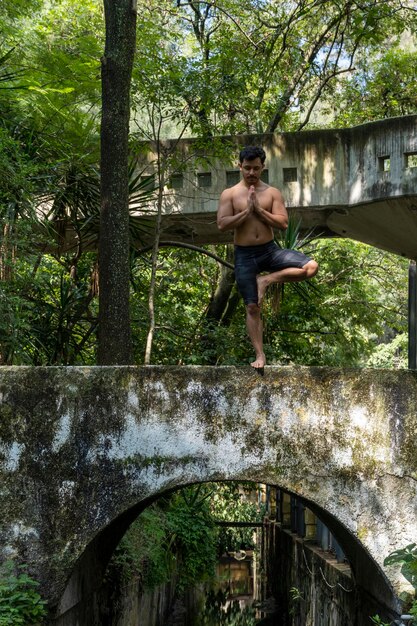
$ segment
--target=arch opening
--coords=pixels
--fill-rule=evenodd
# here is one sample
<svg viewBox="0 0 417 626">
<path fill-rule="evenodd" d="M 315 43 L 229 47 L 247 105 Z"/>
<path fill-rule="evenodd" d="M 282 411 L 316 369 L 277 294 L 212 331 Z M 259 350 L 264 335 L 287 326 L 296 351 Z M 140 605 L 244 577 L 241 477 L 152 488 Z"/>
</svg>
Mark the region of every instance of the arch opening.
<svg viewBox="0 0 417 626">
<path fill-rule="evenodd" d="M 367 615 L 356 614 L 354 625 L 368 624 L 370 616 L 378 612 L 382 619 L 398 619 L 400 609 L 399 602 L 387 577 L 366 548 L 339 519 L 316 503 L 296 493 L 267 482 L 258 482 L 269 493 L 263 530 L 263 542 L 269 551 L 269 555 L 263 555 L 264 563 L 270 573 L 269 582 L 277 575 L 277 554 L 273 551 L 291 545 L 294 555 L 297 551 L 306 559 L 306 550 L 320 549 L 318 534 L 314 538 L 310 529 L 306 532 L 305 515 L 314 515 L 316 526 L 325 527 L 332 536 L 336 559 L 349 564 L 351 572 L 352 589 L 359 612 L 361 604 L 370 607 Z M 106 568 L 117 546 L 131 525 L 144 510 L 156 502 L 188 487 L 212 483 L 248 482 L 242 476 L 239 480 L 201 481 L 187 482 L 180 486 L 161 490 L 124 511 L 93 537 L 75 563 L 61 598 L 56 608 L 56 616 L 53 622 L 57 626 L 67 626 L 77 623 L 81 625 L 104 624 L 102 620 L 98 623 L 97 604 Z M 276 594 L 279 602 L 283 603 L 283 589 L 269 583 L 263 590 L 264 595 Z M 283 508 L 285 498 L 290 501 L 290 519 L 286 518 Z M 304 515 L 304 530 L 301 521 L 300 515 Z"/>
</svg>

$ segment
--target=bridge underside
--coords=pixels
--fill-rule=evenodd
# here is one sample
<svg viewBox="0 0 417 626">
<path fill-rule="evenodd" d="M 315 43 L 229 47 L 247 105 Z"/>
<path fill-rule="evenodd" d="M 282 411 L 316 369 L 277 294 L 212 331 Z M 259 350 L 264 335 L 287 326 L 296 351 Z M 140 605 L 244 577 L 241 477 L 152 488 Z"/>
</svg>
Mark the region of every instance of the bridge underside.
<svg viewBox="0 0 417 626">
<path fill-rule="evenodd" d="M 417 259 L 417 195 L 378 200 L 358 205 L 345 205 L 334 207 L 289 207 L 289 211 L 301 220 L 302 233 L 313 231 L 319 237 L 339 237 L 348 238 L 377 247 L 410 259 Z M 170 241 L 197 245 L 230 243 L 233 239 L 233 232 L 220 232 L 216 225 L 216 212 L 192 213 L 174 213 L 163 216 L 161 241 Z M 154 236 L 152 230 L 143 240 L 143 246 L 149 245 L 153 242 Z"/>
</svg>

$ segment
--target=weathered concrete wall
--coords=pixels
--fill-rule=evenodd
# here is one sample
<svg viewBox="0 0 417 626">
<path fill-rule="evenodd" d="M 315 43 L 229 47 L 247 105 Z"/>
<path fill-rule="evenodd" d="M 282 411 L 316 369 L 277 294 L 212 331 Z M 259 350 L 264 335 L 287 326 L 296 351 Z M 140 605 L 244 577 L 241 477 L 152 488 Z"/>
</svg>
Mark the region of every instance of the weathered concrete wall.
<svg viewBox="0 0 417 626">
<path fill-rule="evenodd" d="M 114 548 L 131 521 L 154 498 L 165 491 L 196 482 L 222 480 L 252 480 L 278 486 L 306 500 L 310 508 L 320 507 L 320 517 L 330 528 L 334 520 L 343 531 L 342 546 L 355 563 L 353 546 L 362 546 L 368 565 L 365 578 L 375 565 L 383 570 L 383 559 L 389 552 L 417 540 L 417 374 L 409 371 L 268 367 L 263 379 L 249 368 L 169 367 L 41 367 L 0 367 L 0 467 L 1 487 L 0 510 L 0 558 L 15 556 L 27 562 L 53 605 L 61 598 L 59 611 L 63 613 L 93 591 Z M 385 603 L 399 608 L 387 580 L 399 594 L 405 582 L 395 569 L 385 570 Z M 72 571 L 65 593 L 61 596 Z"/>
<path fill-rule="evenodd" d="M 140 580 L 134 580 L 127 584 L 120 585 L 120 581 L 110 578 L 86 600 L 81 604 L 76 605 L 66 613 L 51 621 L 51 626 L 190 626 L 200 626 L 201 620 L 197 617 L 204 602 L 204 590 L 201 586 L 190 590 L 178 597 L 175 577 L 171 582 L 158 586 L 151 590 L 144 590 Z"/>
<path fill-rule="evenodd" d="M 267 154 L 266 165 L 270 184 L 282 190 L 287 206 L 299 216 L 305 229 L 315 228 L 319 232 L 356 239 L 410 258 L 417 258 L 417 167 L 410 165 L 409 155 L 417 155 L 417 115 L 382 120 L 346 129 L 329 129 L 278 134 L 246 135 L 222 138 L 222 146 L 229 144 L 233 157 L 229 162 L 207 155 L 212 164 L 203 170 L 200 152 L 192 139 L 185 139 L 178 143 L 187 167 L 183 177 L 183 187 L 176 189 L 166 188 L 162 239 L 204 243 L 226 242 L 231 240 L 232 232 L 219 233 L 215 219 L 220 193 L 229 185 L 227 176 L 234 171 L 237 175 L 237 157 L 240 147 L 250 144 L 262 144 Z M 198 175 L 206 172 L 212 178 L 208 187 L 200 187 Z M 153 171 L 154 154 L 148 153 L 148 172 Z M 296 178 L 287 182 L 289 169 Z M 385 172 L 384 165 L 389 158 L 390 169 Z M 200 160 L 196 165 L 192 155 L 198 156 Z"/>
<path fill-rule="evenodd" d="M 174 598 L 175 585 L 166 584 L 158 587 L 151 591 L 142 591 L 133 585 L 130 589 L 126 589 L 122 599 L 120 618 L 115 622 L 115 626 L 201 626 L 201 620 L 198 616 L 204 602 L 205 591 L 202 587 L 188 590 L 181 598 Z"/>
<path fill-rule="evenodd" d="M 212 158 L 212 168 L 201 165 L 201 149 L 196 155 L 200 160 L 196 166 L 192 157 L 195 151 L 195 139 L 181 139 L 179 146 L 189 164 L 183 179 L 183 189 L 172 189 L 172 194 L 166 196 L 165 211 L 180 211 L 186 214 L 216 212 L 219 195 L 228 185 L 227 172 L 238 171 L 238 151 L 245 145 L 263 145 L 267 156 L 266 163 L 269 182 L 283 190 L 288 207 L 345 207 L 372 201 L 400 196 L 417 194 L 417 168 L 408 166 L 407 155 L 417 153 L 417 114 L 383 120 L 343 129 L 324 129 L 307 131 L 254 135 L 241 135 L 224 137 L 224 143 L 229 143 L 233 151 L 232 159 L 228 162 Z M 198 173 L 211 173 L 211 184 L 205 188 L 198 185 Z M 296 169 L 296 180 L 287 182 L 285 169 Z M 384 158 L 389 158 L 391 168 L 386 172 L 382 168 Z M 153 171 L 154 154 L 150 153 L 148 157 L 150 163 L 149 172 Z"/>
<path fill-rule="evenodd" d="M 265 594 L 275 599 L 281 626 L 369 626 L 371 617 L 378 614 L 383 621 L 389 622 L 396 616 L 385 606 L 379 602 L 357 583 L 348 564 L 339 562 L 328 552 L 324 552 L 313 542 L 305 541 L 290 531 L 283 529 L 276 523 L 271 523 L 266 531 L 263 559 L 265 574 Z"/>
</svg>

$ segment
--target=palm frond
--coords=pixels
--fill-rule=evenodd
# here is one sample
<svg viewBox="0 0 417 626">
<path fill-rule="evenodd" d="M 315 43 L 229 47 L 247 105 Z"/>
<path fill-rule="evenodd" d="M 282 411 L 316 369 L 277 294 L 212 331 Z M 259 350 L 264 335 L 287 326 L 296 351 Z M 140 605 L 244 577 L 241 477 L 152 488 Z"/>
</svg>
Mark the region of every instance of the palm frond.
<svg viewBox="0 0 417 626">
<path fill-rule="evenodd" d="M 23 70 L 12 70 L 8 69 L 7 65 L 9 60 L 16 48 L 16 46 L 9 50 L 0 57 L 0 83 L 4 83 L 5 85 L 0 86 L 1 89 L 13 89 L 16 87 L 8 84 L 13 81 L 19 76 L 23 74 Z"/>
<path fill-rule="evenodd" d="M 96 166 L 81 159 L 75 161 L 65 159 L 58 163 L 49 182 L 50 192 L 44 195 L 40 200 L 43 205 L 48 207 L 45 215 L 45 219 L 41 220 L 41 225 L 48 236 L 58 241 L 62 246 L 65 242 L 65 237 L 68 230 L 72 231 L 76 234 L 78 243 L 83 249 L 96 247 L 98 242 L 100 217 L 100 175 Z M 154 227 L 151 215 L 156 212 L 152 205 L 155 189 L 155 182 L 152 176 L 145 176 L 137 173 L 136 164 L 133 159 L 129 165 L 129 227 L 132 246 L 136 248 L 142 247 L 152 234 Z"/>
</svg>

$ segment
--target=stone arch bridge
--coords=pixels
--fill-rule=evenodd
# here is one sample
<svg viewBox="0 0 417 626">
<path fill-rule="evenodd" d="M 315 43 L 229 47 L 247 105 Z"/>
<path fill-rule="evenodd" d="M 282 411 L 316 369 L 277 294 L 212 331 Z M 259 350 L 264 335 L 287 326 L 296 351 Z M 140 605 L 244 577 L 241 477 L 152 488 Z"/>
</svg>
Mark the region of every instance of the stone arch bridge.
<svg viewBox="0 0 417 626">
<path fill-rule="evenodd" d="M 150 367 L 0 367 L 0 546 L 1 560 L 13 557 L 29 564 L 29 570 L 39 581 L 61 624 L 84 624 L 71 618 L 76 607 L 99 583 L 108 558 L 130 523 L 150 502 L 164 492 L 196 482 L 230 480 L 252 480 L 278 486 L 304 500 L 315 511 L 319 512 L 346 552 L 357 582 L 394 616 L 401 613 L 400 595 L 407 583 L 397 569 L 384 569 L 383 560 L 390 552 L 417 540 L 417 373 L 404 371 L 286 367 L 267 367 L 262 378 L 249 367 Z"/>
</svg>

